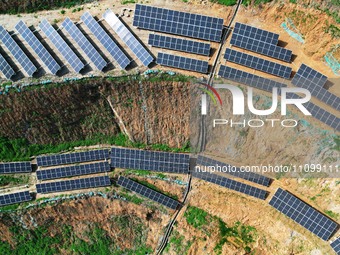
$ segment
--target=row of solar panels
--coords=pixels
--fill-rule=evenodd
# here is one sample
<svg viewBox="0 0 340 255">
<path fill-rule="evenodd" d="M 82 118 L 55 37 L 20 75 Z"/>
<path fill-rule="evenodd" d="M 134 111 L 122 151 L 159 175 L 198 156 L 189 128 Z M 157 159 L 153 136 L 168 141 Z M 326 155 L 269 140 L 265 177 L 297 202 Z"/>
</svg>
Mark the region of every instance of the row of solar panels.
<svg viewBox="0 0 340 255">
<path fill-rule="evenodd" d="M 124 24 L 109 8 L 102 16 L 106 21 L 128 47 L 146 67 L 154 60 L 151 55 L 136 38 Z M 104 48 L 108 51 L 122 69 L 124 69 L 130 64 L 130 60 L 93 17 L 88 11 L 80 17 L 83 23 L 99 41 Z M 80 72 L 85 66 L 85 65 L 52 25 L 45 19 L 39 25 L 40 29 L 72 68 L 76 72 Z M 101 55 L 76 25 L 68 17 L 61 25 L 96 67 L 100 72 L 108 64 Z M 15 27 L 19 33 L 48 69 L 50 73 L 55 74 L 62 68 L 44 46 L 22 20 Z M 37 70 L 37 68 L 28 57 L 4 27 L 0 26 L 0 40 L 14 57 L 28 76 L 32 77 Z M 2 55 L 0 55 L 0 69 L 6 78 L 9 79 L 16 73 Z"/>
</svg>

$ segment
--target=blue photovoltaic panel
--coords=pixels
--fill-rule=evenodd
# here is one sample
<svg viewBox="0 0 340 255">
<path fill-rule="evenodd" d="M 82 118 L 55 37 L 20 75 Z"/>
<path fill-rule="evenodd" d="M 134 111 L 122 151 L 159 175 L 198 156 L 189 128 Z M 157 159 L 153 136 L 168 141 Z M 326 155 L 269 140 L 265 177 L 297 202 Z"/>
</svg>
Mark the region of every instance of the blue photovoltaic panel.
<svg viewBox="0 0 340 255">
<path fill-rule="evenodd" d="M 277 59 L 287 62 L 291 62 L 292 52 L 291 50 L 288 50 L 278 46 L 260 41 L 258 41 L 252 38 L 245 37 L 241 35 L 234 33 L 233 32 L 232 37 L 230 43 L 231 45 L 251 51 Z"/>
<path fill-rule="evenodd" d="M 10 52 L 14 57 L 19 64 L 21 65 L 24 70 L 24 71 L 28 76 L 32 77 L 34 73 L 35 73 L 37 69 L 31 61 L 24 52 L 18 45 L 8 32 L 6 31 L 4 27 L 0 25 L 0 39 L 5 46 Z"/>
<path fill-rule="evenodd" d="M 1 54 L 0 55 L 0 70 L 6 78 L 6 79 L 10 79 L 15 73 L 13 69 L 12 68 Z"/>
<path fill-rule="evenodd" d="M 120 176 L 118 180 L 117 184 L 129 190 L 137 193 L 152 200 L 172 209 L 176 210 L 180 204 L 177 200 L 171 198 L 163 194 L 136 182 L 125 177 L 121 176 Z"/>
<path fill-rule="evenodd" d="M 279 211 L 287 216 L 316 235 L 322 239 L 326 241 L 333 235 L 337 228 L 338 224 L 313 208 L 309 205 L 304 202 L 288 192 L 279 188 L 274 195 L 269 204 Z"/>
<path fill-rule="evenodd" d="M 153 61 L 154 60 L 150 53 L 145 49 L 143 45 L 139 42 L 129 30 L 113 12 L 109 9 L 108 8 L 103 15 L 103 17 L 106 21 L 122 40 L 130 49 L 143 64 L 145 67 L 149 66 Z"/>
<path fill-rule="evenodd" d="M 16 25 L 15 27 L 16 29 L 21 35 L 24 39 L 38 56 L 42 61 L 51 73 L 55 75 L 60 69 L 61 68 L 59 65 L 51 55 L 42 44 L 33 33 L 26 25 L 23 21 L 19 21 Z"/>
<path fill-rule="evenodd" d="M 66 18 L 62 24 L 62 25 L 68 33 L 79 46 L 92 62 L 93 62 L 97 69 L 101 71 L 107 64 L 105 60 L 103 58 L 90 42 L 88 40 L 75 24 L 72 22 L 70 18 Z"/>
<path fill-rule="evenodd" d="M 240 168 L 235 167 L 230 171 L 228 171 L 228 169 L 233 166 L 227 164 L 207 157 L 200 155 L 199 155 L 197 159 L 197 165 L 207 167 L 208 171 L 209 171 L 209 167 L 213 167 L 217 172 L 219 167 L 224 173 L 256 183 L 265 186 L 269 186 L 271 182 L 271 179 L 267 177 L 251 172 L 244 172 L 240 171 Z"/>
<path fill-rule="evenodd" d="M 311 68 L 303 64 L 302 64 L 298 71 L 295 75 L 292 81 L 293 85 L 309 90 L 312 96 L 329 105 L 335 109 L 339 111 L 340 109 L 340 98 L 323 88 L 323 87 L 327 80 L 327 77 L 318 72 Z"/>
<path fill-rule="evenodd" d="M 107 176 L 97 176 L 99 177 L 94 177 L 78 179 L 62 181 L 54 182 L 50 182 L 46 183 L 36 184 L 37 193 L 46 193 L 59 192 L 71 190 L 85 189 L 98 187 L 109 186 L 111 185 L 110 178 Z"/>
<path fill-rule="evenodd" d="M 230 49 L 226 49 L 225 53 L 224 58 L 228 61 L 238 64 L 264 72 L 280 77 L 287 79 L 289 79 L 291 75 L 292 69 L 293 68 L 289 67 L 273 62 L 244 53 Z"/>
<path fill-rule="evenodd" d="M 221 64 L 220 69 L 218 75 L 224 78 L 253 87 L 270 92 L 272 92 L 272 88 L 274 87 L 279 88 L 286 87 L 286 85 L 282 83 L 277 82 L 273 80 L 265 78 L 255 75 L 236 69 L 222 65 Z"/>
<path fill-rule="evenodd" d="M 92 16 L 88 11 L 81 16 L 81 19 L 88 28 L 92 33 L 100 42 L 106 49 L 117 62 L 122 69 L 124 69 L 129 65 L 131 61 L 129 59 L 125 54 L 110 37 Z"/>
<path fill-rule="evenodd" d="M 303 104 L 306 109 L 313 115 L 311 116 L 321 121 L 322 122 L 338 131 L 340 131 L 340 118 L 330 113 L 316 105 L 311 102 L 308 102 Z M 300 98 L 297 94 L 289 93 L 288 95 L 287 93 L 287 98 Z"/>
<path fill-rule="evenodd" d="M 302 85 L 310 85 L 310 87 L 314 87 L 315 86 L 319 87 L 323 87 L 327 81 L 327 77 L 319 72 L 315 70 L 304 64 L 302 64 L 295 75 L 294 76 L 292 80 L 292 83 L 297 86 Z"/>
<path fill-rule="evenodd" d="M 32 200 L 32 198 L 28 190 L 23 192 L 14 193 L 10 194 L 0 195 L 0 206 L 2 206 L 19 203 L 28 201 Z"/>
<path fill-rule="evenodd" d="M 75 165 L 66 167 L 49 169 L 44 170 L 40 170 L 36 172 L 38 181 L 39 180 L 43 180 L 56 179 L 74 176 L 78 176 L 83 175 L 99 173 L 108 172 L 110 171 L 110 165 L 106 162 L 101 162 L 97 163 L 80 165 Z"/>
<path fill-rule="evenodd" d="M 46 19 L 43 19 L 39 25 L 40 28 L 46 36 L 48 38 L 61 54 L 67 61 L 75 72 L 79 73 L 84 67 L 84 65 L 81 61 L 73 51 L 67 44 L 59 34 L 50 24 Z"/>
<path fill-rule="evenodd" d="M 190 40 L 171 37 L 154 34 L 150 34 L 148 43 L 149 45 L 161 48 L 170 49 L 184 52 L 203 55 L 208 56 L 210 55 L 210 44 L 208 43 L 204 43 Z"/>
<path fill-rule="evenodd" d="M 267 191 L 248 185 L 219 175 L 195 170 L 192 175 L 197 178 L 207 181 L 232 190 L 246 194 L 250 196 L 264 200 L 266 199 L 267 195 Z"/>
<path fill-rule="evenodd" d="M 237 22 L 234 28 L 233 33 L 246 37 L 252 38 L 256 40 L 271 44 L 276 45 L 278 44 L 279 34 L 274 33 L 264 30 L 261 29 Z"/>
<path fill-rule="evenodd" d="M 221 42 L 221 39 L 224 20 L 223 19 L 177 11 L 144 5 L 136 4 L 133 23 L 134 26 L 145 29 L 190 37 L 211 41 Z"/>
<path fill-rule="evenodd" d="M 4 174 L 19 173 L 28 173 L 32 171 L 31 164 L 28 160 L 27 162 L 18 162 L 4 163 L 0 163 L 0 174 Z"/>
<path fill-rule="evenodd" d="M 189 170 L 189 163 L 190 159 L 188 154 L 173 153 L 161 152 L 149 151 L 130 149 L 116 148 L 112 148 L 110 158 L 111 156 L 111 166 L 120 168 L 129 169 L 136 169 L 156 171 L 175 173 L 180 173 L 187 174 Z"/>
<path fill-rule="evenodd" d="M 331 243 L 331 246 L 337 255 L 340 255 L 340 238 L 339 236 L 336 240 Z"/>
<path fill-rule="evenodd" d="M 208 61 L 204 61 L 185 57 L 177 56 L 172 54 L 158 53 L 157 62 L 157 64 L 176 68 L 186 70 L 202 73 L 208 73 L 208 65 L 209 67 Z"/>
<path fill-rule="evenodd" d="M 47 156 L 41 156 L 37 157 L 37 162 L 38 166 L 48 166 L 59 165 L 76 163 L 83 162 L 95 161 L 107 159 L 109 158 L 109 151 L 105 149 L 106 150 L 97 150 L 82 152 L 71 153 L 65 154 L 59 154 Z"/>
</svg>

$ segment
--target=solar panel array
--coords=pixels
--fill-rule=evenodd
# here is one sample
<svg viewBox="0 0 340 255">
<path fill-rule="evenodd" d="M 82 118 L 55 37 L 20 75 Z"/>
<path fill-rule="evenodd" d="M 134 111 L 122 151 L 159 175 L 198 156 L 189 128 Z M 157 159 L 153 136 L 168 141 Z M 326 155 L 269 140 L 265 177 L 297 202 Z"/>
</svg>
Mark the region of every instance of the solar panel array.
<svg viewBox="0 0 340 255">
<path fill-rule="evenodd" d="M 100 176 L 98 177 L 94 177 L 78 179 L 54 182 L 50 182 L 46 183 L 36 184 L 37 193 L 46 193 L 59 192 L 71 190 L 85 189 L 98 187 L 109 186 L 111 185 L 110 178 L 107 176 Z"/>
<path fill-rule="evenodd" d="M 210 54 L 210 45 L 209 43 L 205 43 L 184 39 L 171 37 L 160 35 L 154 34 L 150 34 L 149 37 L 148 43 L 149 45 L 161 48 L 170 49 L 184 52 L 202 55 L 209 56 Z"/>
<path fill-rule="evenodd" d="M 24 71 L 28 76 L 32 77 L 33 75 L 37 70 L 37 69 L 31 61 L 24 52 L 18 45 L 8 32 L 6 30 L 3 26 L 0 25 L 0 39 L 5 46 L 10 52 L 14 57 L 19 64 L 21 65 L 24 70 Z"/>
<path fill-rule="evenodd" d="M 278 44 L 279 34 L 274 33 L 264 30 L 254 27 L 244 24 L 237 22 L 236 23 L 233 32 L 233 33 L 246 37 L 252 38 L 259 41 L 265 42 L 271 44 L 276 45 Z"/>
<path fill-rule="evenodd" d="M 71 66 L 74 71 L 78 73 L 84 68 L 84 65 L 78 57 L 73 51 L 67 44 L 59 34 L 51 25 L 46 19 L 43 19 L 39 25 L 40 28 L 46 36 L 52 43 L 57 49 L 60 53 L 67 61 Z"/>
<path fill-rule="evenodd" d="M 134 26 L 145 29 L 179 35 L 202 39 L 204 40 L 220 42 L 221 40 L 223 25 L 223 19 L 200 15 L 177 11 L 145 5 L 136 4 L 133 23 Z"/>
<path fill-rule="evenodd" d="M 20 192 L 9 194 L 4 195 L 0 195 L 0 206 L 2 206 L 19 203 L 28 201 L 32 200 L 32 196 L 31 198 L 29 191 L 23 191 L 25 192 Z"/>
<path fill-rule="evenodd" d="M 338 238 L 334 241 L 331 243 L 331 246 L 337 255 L 340 255 L 340 237 Z"/>
<path fill-rule="evenodd" d="M 39 180 L 43 180 L 56 179 L 74 176 L 77 176 L 91 174 L 101 173 L 110 171 L 110 165 L 106 162 L 101 162 L 97 163 L 80 165 L 69 166 L 67 167 L 57 168 L 44 170 L 40 170 L 36 172 L 38 181 Z"/>
<path fill-rule="evenodd" d="M 289 79 L 291 75 L 292 69 L 293 68 L 289 67 L 273 62 L 244 53 L 230 49 L 226 49 L 225 53 L 224 58 L 228 61 L 248 67 L 261 71 L 274 75 L 287 79 Z"/>
<path fill-rule="evenodd" d="M 59 165 L 77 163 L 82 162 L 95 161 L 107 159 L 109 158 L 109 151 L 105 149 L 103 150 L 95 150 L 83 152 L 70 153 L 66 154 L 60 154 L 45 156 L 41 156 L 37 157 L 37 162 L 38 166 L 48 166 Z"/>
<path fill-rule="evenodd" d="M 295 75 L 294 76 L 291 83 L 297 86 L 300 85 L 310 85 L 310 87 L 318 86 L 319 87 L 323 87 L 327 81 L 327 77 L 319 72 L 315 70 L 304 64 L 302 64 Z"/>
<path fill-rule="evenodd" d="M 274 195 L 269 204 L 279 211 L 310 231 L 322 239 L 326 241 L 330 238 L 337 228 L 338 224 L 332 220 L 322 214 L 307 204 L 290 193 L 280 188 L 279 188 Z"/>
<path fill-rule="evenodd" d="M 273 87 L 279 88 L 286 87 L 286 85 L 282 83 L 269 79 L 265 78 L 246 72 L 233 68 L 222 65 L 221 64 L 220 69 L 218 75 L 224 78 L 240 83 L 257 88 L 263 90 L 271 92 Z"/>
<path fill-rule="evenodd" d="M 252 38 L 247 37 L 234 33 L 233 32 L 231 39 L 230 44 L 240 48 L 255 52 L 277 59 L 287 62 L 290 62 L 291 60 L 292 55 L 292 51 L 269 43 L 262 42 Z"/>
<path fill-rule="evenodd" d="M 340 118 L 326 111 L 320 107 L 316 105 L 311 102 L 308 102 L 303 104 L 306 109 L 311 113 L 313 117 L 321 121 L 322 122 L 338 131 L 340 131 Z M 297 94 L 289 93 L 288 95 L 287 93 L 287 98 L 300 98 Z"/>
<path fill-rule="evenodd" d="M 107 64 L 105 60 L 103 58 L 99 53 L 89 41 L 79 29 L 71 20 L 70 18 L 66 18 L 62 24 L 62 25 L 68 33 L 79 46 L 92 62 L 93 62 L 97 69 L 101 71 Z"/>
<path fill-rule="evenodd" d="M 196 59 L 178 56 L 171 54 L 162 53 L 160 52 L 157 57 L 157 64 L 159 64 L 165 66 L 172 67 L 180 69 L 192 71 L 202 73 L 208 73 L 208 68 L 209 66 L 208 61 L 204 61 Z"/>
<path fill-rule="evenodd" d="M 6 78 L 6 79 L 10 79 L 15 73 L 13 69 L 12 68 L 1 54 L 0 55 L 0 70 Z"/>
<path fill-rule="evenodd" d="M 195 177 L 218 185 L 239 192 L 264 200 L 265 200 L 267 195 L 267 191 L 248 185 L 222 176 L 206 172 L 201 171 L 195 171 L 191 174 Z"/>
<path fill-rule="evenodd" d="M 307 89 L 310 91 L 312 96 L 327 104 L 331 106 L 336 110 L 340 110 L 340 98 L 323 88 L 323 85 L 327 82 L 327 77 L 318 72 L 303 64 L 302 64 L 292 81 L 292 84 L 299 87 Z"/>
<path fill-rule="evenodd" d="M 116 148 L 112 148 L 110 158 L 111 156 L 111 166 L 120 168 L 129 169 L 136 169 L 156 171 L 175 173 L 182 173 L 186 174 L 189 170 L 189 163 L 190 159 L 188 154 L 171 153 L 139 150 L 132 149 Z"/>
<path fill-rule="evenodd" d="M 118 180 L 117 184 L 127 189 L 137 193 L 152 200 L 172 209 L 177 209 L 180 204 L 179 202 L 163 194 L 145 186 L 140 184 L 139 183 L 122 176 L 120 176 Z"/>
<path fill-rule="evenodd" d="M 131 61 L 129 59 L 125 54 L 110 37 L 100 25 L 92 16 L 89 12 L 85 12 L 81 17 L 81 19 L 88 28 L 92 33 L 100 42 L 104 47 L 111 55 L 117 62 L 119 66 L 123 69 L 124 69 L 129 65 Z"/>
<path fill-rule="evenodd" d="M 0 174 L 4 174 L 19 173 L 28 173 L 32 171 L 31 163 L 28 161 L 26 162 L 18 162 L 4 163 L 0 163 Z"/>
<path fill-rule="evenodd" d="M 37 38 L 31 30 L 27 27 L 25 23 L 21 20 L 16 24 L 15 28 L 38 56 L 42 61 L 51 73 L 55 75 L 60 69 L 61 68 L 59 65 L 38 39 Z"/>
<path fill-rule="evenodd" d="M 106 21 L 118 35 L 122 40 L 130 49 L 143 64 L 144 66 L 148 66 L 152 63 L 154 59 L 151 55 L 135 37 L 119 18 L 109 9 L 108 8 L 103 15 L 103 17 Z"/>
<path fill-rule="evenodd" d="M 267 177 L 251 172 L 243 172 L 239 170 L 241 169 L 236 167 L 235 170 L 226 172 L 227 174 L 247 180 L 264 186 L 269 186 L 271 182 L 271 179 Z M 208 167 L 212 167 L 216 169 L 220 168 L 221 170 L 225 169 L 225 171 L 231 167 L 233 167 L 231 165 L 212 159 L 201 155 L 199 155 L 197 159 L 197 165 Z"/>
</svg>

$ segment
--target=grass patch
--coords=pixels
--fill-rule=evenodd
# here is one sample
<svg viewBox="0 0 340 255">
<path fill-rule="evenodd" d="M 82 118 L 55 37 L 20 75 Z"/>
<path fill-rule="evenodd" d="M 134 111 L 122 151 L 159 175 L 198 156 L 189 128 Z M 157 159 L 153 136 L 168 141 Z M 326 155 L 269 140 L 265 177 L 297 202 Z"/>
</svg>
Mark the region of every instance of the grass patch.
<svg viewBox="0 0 340 255">
<path fill-rule="evenodd" d="M 29 178 L 29 176 L 27 175 L 20 176 L 16 177 L 9 175 L 0 175 L 0 186 L 6 186 L 12 184 L 28 184 Z"/>
<path fill-rule="evenodd" d="M 205 226 L 208 225 L 209 221 L 208 216 L 209 214 L 205 211 L 204 210 L 197 207 L 191 206 L 189 206 L 185 212 L 184 215 L 188 224 L 194 227 L 194 228 L 201 229 Z"/>
<path fill-rule="evenodd" d="M 134 4 L 138 2 L 134 0 L 122 0 L 121 3 L 122 5 L 129 4 Z"/>
<path fill-rule="evenodd" d="M 222 5 L 228 6 L 232 6 L 236 4 L 237 2 L 237 0 L 213 0 L 212 2 L 221 4 Z"/>
<path fill-rule="evenodd" d="M 337 137 L 334 137 L 335 146 L 334 147 L 335 150 L 340 151 L 340 136 L 335 136 Z"/>
<path fill-rule="evenodd" d="M 325 212 L 324 210 L 325 214 L 334 219 L 337 220 L 339 216 L 339 214 L 330 210 L 325 210 Z"/>
<path fill-rule="evenodd" d="M 123 172 L 127 174 L 132 174 L 142 176 L 147 176 L 151 175 L 151 172 L 147 170 L 139 170 L 129 169 Z"/>
<path fill-rule="evenodd" d="M 164 253 L 169 253 L 170 248 L 172 248 L 172 249 L 175 253 L 176 254 L 186 255 L 188 252 L 192 244 L 192 242 L 190 241 L 185 241 L 185 237 L 178 232 L 179 231 L 174 230 L 172 233 L 168 243 L 164 251 L 166 252 Z"/>
<path fill-rule="evenodd" d="M 127 193 L 123 192 L 125 193 L 118 194 L 121 196 L 127 199 L 127 201 L 129 201 L 135 204 L 139 205 L 143 203 L 144 201 L 145 200 L 135 195 L 131 195 Z"/>
</svg>

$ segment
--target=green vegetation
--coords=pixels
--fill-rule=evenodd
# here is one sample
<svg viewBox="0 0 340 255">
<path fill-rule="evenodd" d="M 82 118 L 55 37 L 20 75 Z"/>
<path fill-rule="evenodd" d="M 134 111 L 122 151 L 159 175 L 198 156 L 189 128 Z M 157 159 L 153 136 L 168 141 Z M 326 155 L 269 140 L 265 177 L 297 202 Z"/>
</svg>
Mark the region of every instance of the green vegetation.
<svg viewBox="0 0 340 255">
<path fill-rule="evenodd" d="M 292 3 L 296 4 L 297 2 L 297 0 L 289 0 L 290 3 Z"/>
<path fill-rule="evenodd" d="M 9 175 L 0 175 L 0 187 L 12 184 L 27 184 L 29 180 L 29 176 L 27 175 L 22 175 L 14 177 L 15 176 Z"/>
<path fill-rule="evenodd" d="M 170 239 L 165 249 L 165 253 L 168 254 L 171 247 L 175 253 L 178 254 L 184 255 L 187 254 L 192 244 L 192 242 L 190 241 L 185 242 L 185 237 L 178 232 L 179 231 L 174 230 L 171 235 Z"/>
<path fill-rule="evenodd" d="M 139 170 L 129 169 L 123 172 L 126 174 L 132 174 L 142 176 L 147 176 L 151 175 L 151 171 L 145 170 Z"/>
<path fill-rule="evenodd" d="M 232 6 L 236 4 L 237 2 L 237 0 L 214 0 L 211 2 L 216 2 L 222 5 L 228 6 Z"/>
<path fill-rule="evenodd" d="M 335 136 L 334 139 L 335 144 L 336 144 L 334 148 L 335 150 L 340 151 L 340 136 Z"/>
<path fill-rule="evenodd" d="M 125 231 L 132 226 L 130 224 L 136 224 L 132 234 L 134 236 L 126 242 L 132 242 L 132 249 L 120 249 L 121 244 L 117 242 L 107 234 L 107 232 L 96 225 L 90 228 L 89 230 L 82 234 L 83 239 L 78 237 L 73 231 L 72 227 L 65 225 L 58 228 L 52 227 L 58 232 L 53 234 L 49 233 L 48 227 L 44 227 L 40 226 L 34 229 L 25 229 L 15 226 L 11 227 L 10 230 L 13 236 L 14 248 L 8 242 L 0 241 L 0 254 L 5 255 L 45 255 L 62 254 L 62 253 L 79 255 L 83 254 L 114 255 L 119 255 L 123 254 L 132 255 L 141 255 L 150 254 L 152 251 L 145 243 L 143 232 L 144 227 L 142 223 L 130 222 L 131 220 L 129 216 L 115 216 L 112 224 L 120 228 L 120 232 Z"/>
<path fill-rule="evenodd" d="M 327 215 L 332 218 L 336 220 L 339 218 L 339 213 L 336 213 L 330 210 L 326 210 L 325 213 Z"/>
<path fill-rule="evenodd" d="M 132 147 L 142 149 L 147 149 L 163 151 L 176 152 L 190 152 L 189 144 L 187 144 L 181 148 L 172 148 L 167 145 L 159 144 L 148 145 L 141 143 L 133 143 L 128 140 L 127 136 L 120 134 L 112 136 L 107 136 L 102 134 L 98 134 L 95 136 L 84 140 L 68 142 L 62 143 L 57 145 L 51 144 L 30 144 L 27 139 L 23 138 L 10 140 L 9 138 L 0 137 L 0 161 L 23 161 L 30 160 L 30 157 L 42 154 L 51 153 L 58 153 L 64 151 L 71 151 L 74 147 L 83 146 L 87 146 L 99 144 L 108 144 L 126 147 Z"/>
<path fill-rule="evenodd" d="M 261 4 L 265 4 L 270 2 L 274 0 L 255 0 L 254 3 L 255 6 L 257 6 Z M 252 3 L 252 0 L 244 0 L 242 3 L 243 5 L 248 6 Z"/>
<path fill-rule="evenodd" d="M 122 5 L 129 4 L 133 4 L 137 2 L 138 1 L 132 0 L 122 0 L 121 3 Z"/>
<path fill-rule="evenodd" d="M 326 22 L 325 32 L 331 34 L 332 38 L 336 38 L 336 39 L 340 38 L 340 29 L 339 27 L 332 24 L 328 25 L 328 22 Z"/>
<path fill-rule="evenodd" d="M 92 2 L 92 0 L 75 0 L 71 1 L 67 0 L 62 0 L 48 1 L 40 0 L 28 2 L 22 1 L 18 1 L 12 0 L 14 1 L 9 1 L 7 5 L 0 6 L 0 14 L 9 14 L 30 13 L 34 13 L 38 11 L 46 10 L 59 9 L 65 8 L 69 9 L 76 6 L 76 5 L 80 5 L 86 3 Z"/>
<path fill-rule="evenodd" d="M 191 206 L 189 206 L 185 212 L 184 215 L 188 224 L 194 227 L 194 228 L 201 229 L 209 223 L 208 218 L 208 213 L 205 211 L 197 207 Z"/>
<path fill-rule="evenodd" d="M 143 203 L 144 201 L 145 200 L 135 195 L 131 195 L 125 192 L 120 194 L 119 195 L 127 199 L 127 201 L 129 201 L 135 204 L 139 205 Z"/>
<path fill-rule="evenodd" d="M 238 248 L 243 249 L 248 255 L 252 250 L 251 246 L 255 243 L 257 236 L 257 232 L 255 228 L 251 226 L 244 225 L 240 222 L 235 222 L 234 226 L 230 227 L 227 226 L 226 223 L 219 218 L 211 215 L 205 211 L 199 208 L 193 206 L 189 206 L 184 214 L 184 218 L 185 217 L 188 224 L 198 229 L 203 230 L 210 236 L 210 233 L 215 232 L 218 225 L 220 239 L 216 245 L 214 250 L 217 254 L 221 254 L 223 245 L 227 243 L 233 245 Z"/>
<path fill-rule="evenodd" d="M 63 16 L 66 12 L 65 10 L 61 10 L 60 12 Z"/>
<path fill-rule="evenodd" d="M 223 245 L 226 243 L 231 243 L 236 246 L 238 247 L 242 247 L 247 254 L 251 252 L 252 249 L 251 249 L 250 245 L 254 243 L 257 236 L 257 232 L 255 228 L 251 226 L 247 226 L 238 221 L 235 223 L 233 227 L 227 227 L 225 223 L 220 219 L 218 219 L 219 225 L 220 234 L 221 238 L 215 248 L 215 252 L 218 254 L 221 254 Z"/>
</svg>

